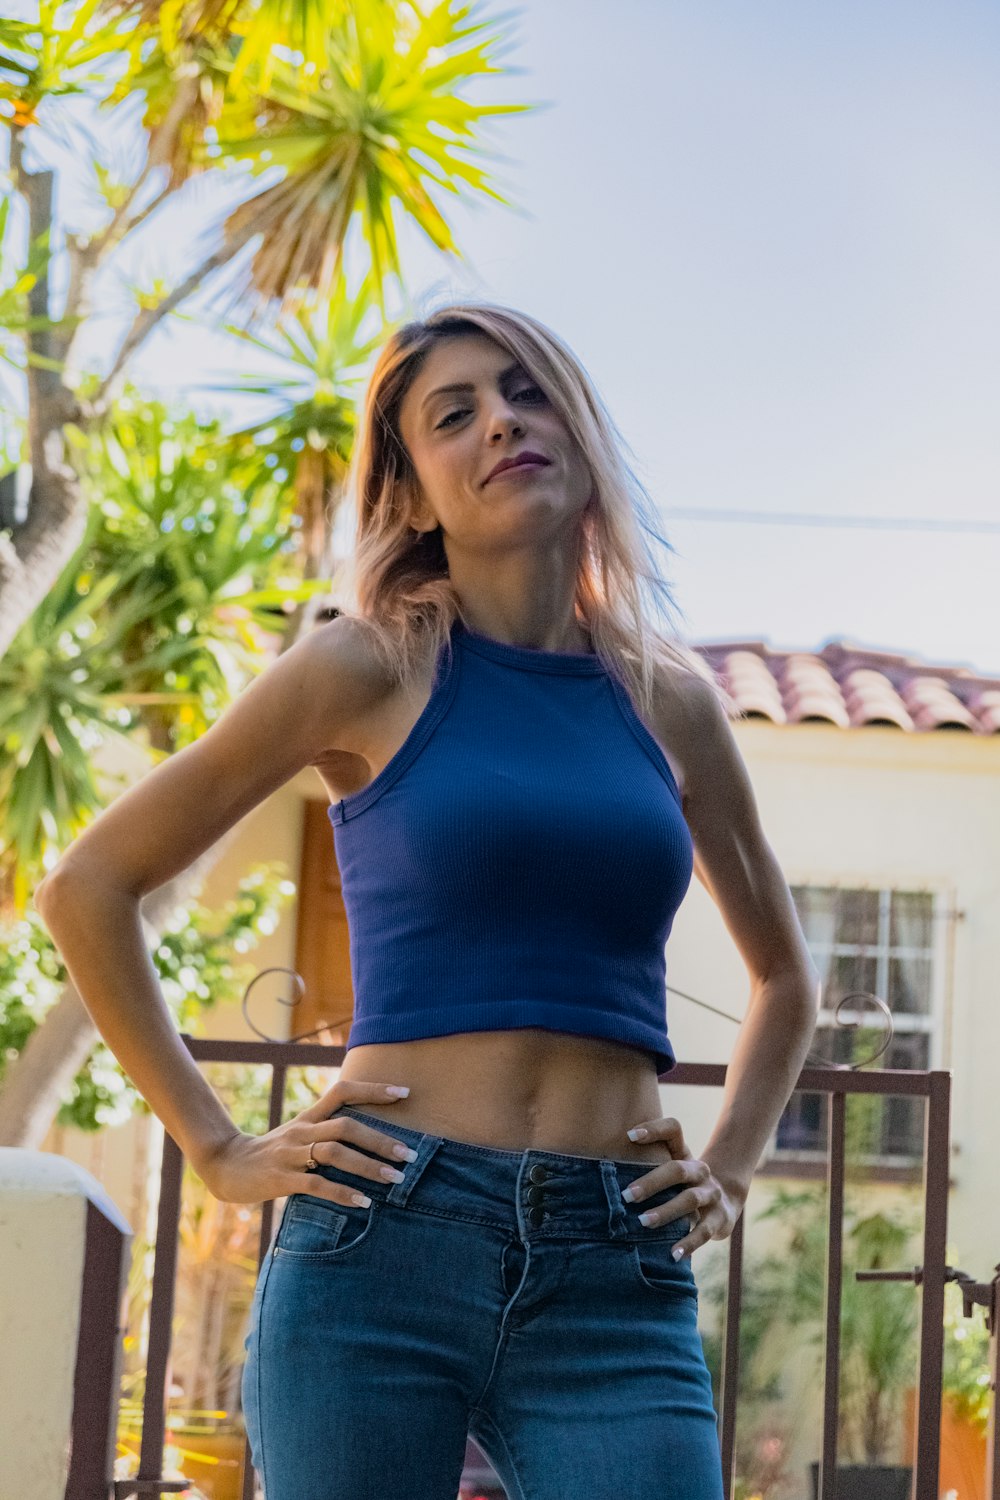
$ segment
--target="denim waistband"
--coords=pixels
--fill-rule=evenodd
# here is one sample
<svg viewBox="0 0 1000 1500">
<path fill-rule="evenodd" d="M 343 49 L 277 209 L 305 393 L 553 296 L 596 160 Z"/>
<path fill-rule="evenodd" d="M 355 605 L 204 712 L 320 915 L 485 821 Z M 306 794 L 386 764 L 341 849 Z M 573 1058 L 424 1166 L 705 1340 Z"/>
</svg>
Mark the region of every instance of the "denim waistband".
<svg viewBox="0 0 1000 1500">
<path fill-rule="evenodd" d="M 678 1238 L 690 1230 L 690 1217 L 682 1215 L 663 1225 L 643 1225 L 637 1215 L 669 1201 L 688 1185 L 673 1184 L 632 1205 L 621 1198 L 622 1190 L 634 1180 L 649 1173 L 654 1163 L 576 1156 L 535 1148 L 517 1151 L 480 1146 L 423 1131 L 368 1114 L 352 1105 L 342 1105 L 327 1118 L 348 1114 L 409 1145 L 417 1154 L 415 1161 L 393 1163 L 405 1173 L 403 1182 L 384 1183 L 351 1173 L 342 1168 L 321 1164 L 318 1172 L 334 1181 L 348 1180 L 377 1201 L 495 1226 L 535 1240 L 550 1238 L 636 1240 Z M 384 1163 L 385 1158 L 351 1141 L 349 1148 Z"/>
</svg>

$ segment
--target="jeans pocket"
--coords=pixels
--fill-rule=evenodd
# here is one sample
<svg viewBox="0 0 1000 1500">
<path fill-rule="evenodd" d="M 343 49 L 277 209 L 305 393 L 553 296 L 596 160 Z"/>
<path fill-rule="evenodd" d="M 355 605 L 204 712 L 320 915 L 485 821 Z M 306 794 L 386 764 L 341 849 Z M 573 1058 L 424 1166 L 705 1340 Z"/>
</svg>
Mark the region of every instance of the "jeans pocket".
<svg viewBox="0 0 1000 1500">
<path fill-rule="evenodd" d="M 295 1193 L 288 1198 L 274 1246 L 274 1254 L 283 1258 L 312 1262 L 337 1260 L 346 1256 L 370 1240 L 378 1220 L 380 1205 L 375 1199 L 369 1208 L 339 1204 L 302 1193 Z"/>
<path fill-rule="evenodd" d="M 663 1295 L 697 1300 L 698 1291 L 689 1253 L 674 1261 L 672 1252 L 677 1242 L 691 1224 L 687 1217 L 672 1222 L 682 1226 L 681 1231 L 670 1236 L 634 1241 L 631 1247 L 632 1266 L 635 1276 L 642 1286 Z"/>
</svg>

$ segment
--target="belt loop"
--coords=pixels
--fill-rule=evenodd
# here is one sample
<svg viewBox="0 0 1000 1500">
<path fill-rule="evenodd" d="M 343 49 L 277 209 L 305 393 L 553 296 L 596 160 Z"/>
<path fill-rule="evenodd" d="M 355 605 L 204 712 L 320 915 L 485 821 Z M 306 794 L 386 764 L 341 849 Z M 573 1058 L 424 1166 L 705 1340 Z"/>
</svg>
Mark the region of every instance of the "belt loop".
<svg viewBox="0 0 1000 1500">
<path fill-rule="evenodd" d="M 600 1159 L 601 1174 L 609 1209 L 608 1227 L 610 1239 L 619 1239 L 627 1236 L 627 1216 L 618 1180 L 616 1164 L 610 1159 Z"/>
<path fill-rule="evenodd" d="M 424 1132 L 415 1148 L 417 1152 L 416 1159 L 406 1164 L 404 1180 L 390 1184 L 384 1201 L 399 1206 L 405 1206 L 409 1196 L 436 1152 L 443 1143 L 444 1138 Z"/>
</svg>

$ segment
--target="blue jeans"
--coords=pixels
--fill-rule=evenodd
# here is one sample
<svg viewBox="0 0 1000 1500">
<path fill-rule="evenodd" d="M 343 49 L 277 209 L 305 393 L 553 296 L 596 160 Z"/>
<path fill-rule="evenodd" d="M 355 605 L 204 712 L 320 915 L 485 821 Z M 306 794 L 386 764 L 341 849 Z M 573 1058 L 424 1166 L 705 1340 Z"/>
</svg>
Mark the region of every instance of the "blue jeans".
<svg viewBox="0 0 1000 1500">
<path fill-rule="evenodd" d="M 697 1325 L 698 1293 L 689 1256 L 675 1264 L 670 1247 L 691 1226 L 688 1217 L 646 1228 L 637 1214 L 682 1192 L 676 1184 L 632 1206 L 620 1192 L 650 1165 L 537 1150 L 512 1151 L 481 1147 L 413 1129 L 345 1105 L 337 1109 L 404 1141 L 419 1153 L 399 1183 L 382 1183 L 324 1164 L 318 1174 L 367 1193 L 371 1208 L 341 1205 L 304 1193 L 291 1194 L 255 1285 L 242 1387 L 246 1429 L 267 1500 L 456 1500 L 469 1434 L 489 1460 L 513 1500 L 723 1500 L 721 1462 L 711 1384 Z"/>
</svg>

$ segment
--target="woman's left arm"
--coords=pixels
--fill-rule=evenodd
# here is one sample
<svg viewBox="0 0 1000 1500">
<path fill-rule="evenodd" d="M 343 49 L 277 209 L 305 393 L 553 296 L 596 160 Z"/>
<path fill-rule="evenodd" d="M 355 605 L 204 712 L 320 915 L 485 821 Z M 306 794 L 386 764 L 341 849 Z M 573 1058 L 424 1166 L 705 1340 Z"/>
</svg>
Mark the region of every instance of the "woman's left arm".
<svg viewBox="0 0 1000 1500">
<path fill-rule="evenodd" d="M 724 707 L 709 684 L 693 678 L 683 691 L 683 710 L 678 714 L 675 696 L 672 736 L 684 773 L 683 811 L 694 844 L 694 872 L 715 901 L 747 967 L 751 983 L 749 1003 L 727 1071 L 720 1114 L 700 1161 L 691 1158 L 677 1120 L 644 1121 L 648 1139 L 664 1139 L 674 1157 L 686 1163 L 686 1177 L 669 1179 L 690 1182 L 693 1198 L 678 1196 L 664 1206 L 668 1217 L 696 1208 L 699 1221 L 678 1247 L 686 1251 L 731 1232 L 748 1194 L 753 1172 L 791 1095 L 813 1037 L 820 1000 L 821 979 L 809 953 L 786 879 L 762 829 L 752 785 Z M 670 1174 L 672 1163 L 653 1171 Z M 668 1184 L 650 1184 L 650 1193 Z"/>
</svg>

